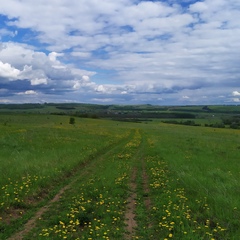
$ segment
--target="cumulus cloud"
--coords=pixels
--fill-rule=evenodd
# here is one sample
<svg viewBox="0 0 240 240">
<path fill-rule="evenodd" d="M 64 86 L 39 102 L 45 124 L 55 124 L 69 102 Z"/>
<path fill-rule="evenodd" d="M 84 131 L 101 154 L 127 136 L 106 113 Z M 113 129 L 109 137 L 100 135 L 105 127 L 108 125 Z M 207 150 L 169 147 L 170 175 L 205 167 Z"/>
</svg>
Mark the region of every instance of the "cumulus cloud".
<svg viewBox="0 0 240 240">
<path fill-rule="evenodd" d="M 5 28 L 1 28 L 0 31 L 0 41 L 1 39 L 2 38 L 6 36 L 13 37 L 17 35 L 19 33 L 16 31 L 11 31 Z"/>
<path fill-rule="evenodd" d="M 231 101 L 229 93 L 236 97 L 239 96 L 237 91 L 232 91 L 238 87 L 240 74 L 239 67 L 240 56 L 236 50 L 240 48 L 240 6 L 238 0 L 208 0 L 200 1 L 190 0 L 180 1 L 176 0 L 160 1 L 135 1 L 123 0 L 113 1 L 103 0 L 100 5 L 97 0 L 69 1 L 64 0 L 54 1 L 39 0 L 37 3 L 29 0 L 21 2 L 14 0 L 2 1 L 0 12 L 6 16 L 4 29 L 0 31 L 0 36 L 12 36 L 13 41 L 0 43 L 0 79 L 4 79 L 6 89 L 11 86 L 5 82 L 14 80 L 16 84 L 22 83 L 36 91 L 49 94 L 61 94 L 73 100 L 100 99 L 116 99 L 116 101 L 140 101 L 178 103 L 179 99 L 196 102 L 222 103 Z M 17 38 L 24 28 L 27 32 L 23 38 Z"/>
<path fill-rule="evenodd" d="M 25 94 L 29 95 L 33 95 L 37 94 L 37 92 L 32 90 L 29 90 L 25 91 Z"/>
<path fill-rule="evenodd" d="M 67 90 L 71 90 L 74 83 L 76 89 L 77 87 L 76 83 L 78 78 L 80 82 L 89 82 L 90 79 L 89 76 L 94 74 L 92 72 L 75 68 L 74 66 L 61 63 L 58 59 L 58 57 L 62 57 L 64 55 L 62 53 L 52 52 L 46 54 L 42 52 L 36 51 L 30 47 L 24 44 L 6 43 L 1 43 L 0 54 L 2 60 L 10 62 L 11 63 L 4 63 L 0 60 L 0 78 L 5 79 L 5 83 L 10 89 L 14 88 L 14 84 L 7 84 L 8 81 L 16 81 L 15 87 L 19 84 L 19 80 L 26 84 L 28 81 L 30 85 L 43 92 L 50 93 L 48 92 L 56 93 L 59 91 Z M 52 91 L 53 87 L 56 91 Z"/>
<path fill-rule="evenodd" d="M 46 83 L 48 83 L 46 78 L 34 78 L 36 79 L 31 79 L 31 85 L 48 84 Z"/>
<path fill-rule="evenodd" d="M 13 67 L 8 63 L 4 63 L 0 61 L 0 78 L 3 77 L 1 78 L 6 78 L 10 80 L 14 80 L 17 79 L 17 78 L 20 73 L 21 72 L 17 69 Z"/>
<path fill-rule="evenodd" d="M 50 61 L 55 62 L 56 62 L 57 58 L 57 57 L 62 56 L 63 56 L 63 53 L 60 53 L 52 52 L 48 54 L 48 56 L 50 60 Z"/>
<path fill-rule="evenodd" d="M 24 92 L 19 92 L 18 95 L 35 95 L 38 93 L 36 91 L 32 90 L 28 90 Z"/>
<path fill-rule="evenodd" d="M 233 91 L 232 94 L 234 96 L 240 96 L 240 92 L 237 91 Z"/>
<path fill-rule="evenodd" d="M 86 82 L 90 80 L 89 76 L 84 75 L 83 77 L 82 75 L 82 80 Z"/>
<path fill-rule="evenodd" d="M 106 87 L 102 86 L 104 85 L 100 85 L 96 87 L 96 91 L 99 92 L 106 93 L 107 91 Z"/>
</svg>

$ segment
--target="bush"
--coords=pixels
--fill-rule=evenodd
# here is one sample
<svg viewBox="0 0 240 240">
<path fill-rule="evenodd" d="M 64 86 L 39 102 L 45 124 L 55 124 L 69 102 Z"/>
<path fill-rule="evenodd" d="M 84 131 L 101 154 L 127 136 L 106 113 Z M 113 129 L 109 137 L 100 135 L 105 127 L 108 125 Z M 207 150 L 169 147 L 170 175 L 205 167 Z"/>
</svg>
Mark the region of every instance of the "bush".
<svg viewBox="0 0 240 240">
<path fill-rule="evenodd" d="M 234 129 L 238 129 L 239 128 L 239 124 L 234 122 L 232 124 L 231 122 L 230 128 Z"/>
<path fill-rule="evenodd" d="M 70 117 L 69 122 L 69 124 L 75 124 L 75 118 L 74 117 Z"/>
</svg>

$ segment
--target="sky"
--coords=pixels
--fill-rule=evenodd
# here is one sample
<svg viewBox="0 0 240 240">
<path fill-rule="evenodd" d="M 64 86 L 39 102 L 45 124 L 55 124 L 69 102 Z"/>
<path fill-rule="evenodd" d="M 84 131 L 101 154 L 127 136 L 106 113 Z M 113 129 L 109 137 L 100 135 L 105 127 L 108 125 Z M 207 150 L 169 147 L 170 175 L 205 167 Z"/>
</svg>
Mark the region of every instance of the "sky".
<svg viewBox="0 0 240 240">
<path fill-rule="evenodd" d="M 240 0 L 205 0 L 201 1 L 189 0 L 164 0 L 160 1 L 141 0 L 44 0 L 0 0 L 0 103 L 35 103 L 56 102 L 67 103 L 71 102 L 105 104 L 122 104 L 187 105 L 240 104 Z"/>
</svg>

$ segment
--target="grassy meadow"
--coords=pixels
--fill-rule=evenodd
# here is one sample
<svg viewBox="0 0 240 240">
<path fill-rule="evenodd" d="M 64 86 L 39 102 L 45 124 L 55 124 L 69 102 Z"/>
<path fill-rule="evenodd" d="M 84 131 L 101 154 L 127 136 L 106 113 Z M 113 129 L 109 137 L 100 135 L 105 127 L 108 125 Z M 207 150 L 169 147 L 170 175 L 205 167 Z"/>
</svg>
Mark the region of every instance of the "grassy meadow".
<svg viewBox="0 0 240 240">
<path fill-rule="evenodd" d="M 123 122 L 100 119 L 81 118 L 75 117 L 75 124 L 69 124 L 69 116 L 38 114 L 5 114 L 0 114 L 0 188 L 0 239 L 85 239 L 89 240 L 108 239 L 157 239 L 216 240 L 239 239 L 240 233 L 240 189 L 239 185 L 240 173 L 240 129 L 211 128 L 168 124 L 155 120 L 143 123 Z M 33 219 L 32 224 L 27 223 Z"/>
</svg>

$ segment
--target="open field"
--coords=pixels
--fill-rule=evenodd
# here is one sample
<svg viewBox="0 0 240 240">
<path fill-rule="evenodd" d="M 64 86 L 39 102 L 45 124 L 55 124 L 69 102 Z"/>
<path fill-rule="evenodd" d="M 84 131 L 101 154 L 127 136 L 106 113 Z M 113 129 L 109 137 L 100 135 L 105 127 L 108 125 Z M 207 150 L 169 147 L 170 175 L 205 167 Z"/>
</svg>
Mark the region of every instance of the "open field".
<svg viewBox="0 0 240 240">
<path fill-rule="evenodd" d="M 121 239 L 163 239 L 211 239 L 226 240 L 239 239 L 240 233 L 240 189 L 239 185 L 240 173 L 240 129 L 223 129 L 166 124 L 156 120 L 145 123 L 122 122 L 99 119 L 75 118 L 75 124 L 69 124 L 69 116 L 21 114 L 22 115 L 2 114 L 0 118 L 0 167 L 0 239 Z"/>
</svg>

